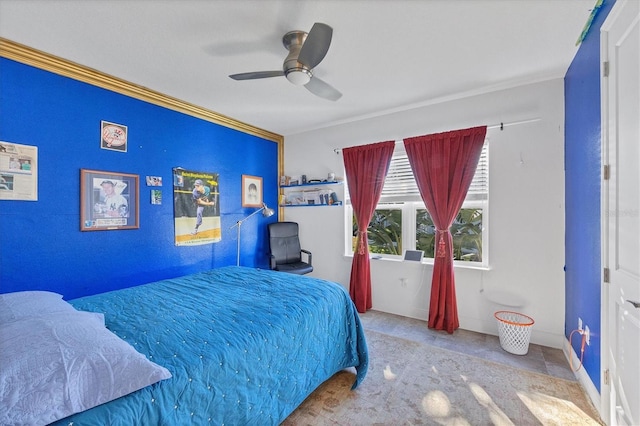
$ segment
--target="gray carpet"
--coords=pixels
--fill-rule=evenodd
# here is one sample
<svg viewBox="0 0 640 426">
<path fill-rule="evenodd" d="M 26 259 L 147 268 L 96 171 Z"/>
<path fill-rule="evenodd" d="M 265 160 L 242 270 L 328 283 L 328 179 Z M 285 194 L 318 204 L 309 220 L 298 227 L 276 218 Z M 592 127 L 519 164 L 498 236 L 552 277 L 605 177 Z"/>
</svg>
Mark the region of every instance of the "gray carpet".
<svg viewBox="0 0 640 426">
<path fill-rule="evenodd" d="M 355 378 L 354 371 L 346 370 L 338 373 L 322 385 L 295 411 L 282 424 L 287 426 L 300 425 L 561 425 L 598 425 L 602 423 L 579 383 L 512 367 L 475 357 L 366 329 L 370 358 L 369 371 L 363 383 L 354 391 L 349 390 Z"/>
</svg>

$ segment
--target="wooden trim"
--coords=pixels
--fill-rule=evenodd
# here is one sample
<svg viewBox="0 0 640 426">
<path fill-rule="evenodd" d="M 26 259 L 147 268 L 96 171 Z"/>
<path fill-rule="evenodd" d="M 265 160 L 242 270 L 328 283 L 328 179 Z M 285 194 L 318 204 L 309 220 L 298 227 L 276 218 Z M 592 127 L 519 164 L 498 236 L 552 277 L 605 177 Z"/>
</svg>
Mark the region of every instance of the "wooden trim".
<svg viewBox="0 0 640 426">
<path fill-rule="evenodd" d="M 118 93 L 192 116 L 268 140 L 279 143 L 279 152 L 282 148 L 283 136 L 239 121 L 223 115 L 152 90 L 84 66 L 0 37 L 0 56 L 9 59 L 32 66 Z"/>
</svg>

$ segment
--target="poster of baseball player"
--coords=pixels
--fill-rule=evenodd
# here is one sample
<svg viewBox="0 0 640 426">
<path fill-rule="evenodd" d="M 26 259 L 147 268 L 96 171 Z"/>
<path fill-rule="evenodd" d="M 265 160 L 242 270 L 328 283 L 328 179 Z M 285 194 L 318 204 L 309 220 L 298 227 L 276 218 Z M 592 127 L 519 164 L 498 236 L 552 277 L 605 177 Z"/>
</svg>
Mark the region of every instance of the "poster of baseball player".
<svg viewBox="0 0 640 426">
<path fill-rule="evenodd" d="M 180 168 L 173 168 L 174 204 L 175 239 L 176 246 L 189 245 L 199 245 L 217 242 L 221 240 L 221 228 L 219 198 L 219 174 L 206 172 L 191 171 Z"/>
</svg>

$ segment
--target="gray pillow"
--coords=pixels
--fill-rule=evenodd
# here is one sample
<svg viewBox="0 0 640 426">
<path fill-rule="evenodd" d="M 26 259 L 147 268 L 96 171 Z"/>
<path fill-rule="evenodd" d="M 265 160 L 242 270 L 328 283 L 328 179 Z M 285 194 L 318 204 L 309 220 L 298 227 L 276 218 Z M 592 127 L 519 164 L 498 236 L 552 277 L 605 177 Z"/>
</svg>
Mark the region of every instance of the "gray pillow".
<svg viewBox="0 0 640 426">
<path fill-rule="evenodd" d="M 77 312 L 71 305 L 62 299 L 63 296 L 57 293 L 46 291 L 23 291 L 19 292 L 0 294 L 0 324 L 4 324 L 16 320 L 33 317 L 37 317 L 59 312 Z"/>
<path fill-rule="evenodd" d="M 0 346 L 2 350 L 2 361 L 0 369 L 0 424 L 43 425 L 123 396 L 172 376 L 168 370 L 151 362 L 131 346 L 104 327 L 104 317 L 100 314 L 81 312 L 56 312 L 46 315 L 32 316 L 0 324 Z"/>
</svg>

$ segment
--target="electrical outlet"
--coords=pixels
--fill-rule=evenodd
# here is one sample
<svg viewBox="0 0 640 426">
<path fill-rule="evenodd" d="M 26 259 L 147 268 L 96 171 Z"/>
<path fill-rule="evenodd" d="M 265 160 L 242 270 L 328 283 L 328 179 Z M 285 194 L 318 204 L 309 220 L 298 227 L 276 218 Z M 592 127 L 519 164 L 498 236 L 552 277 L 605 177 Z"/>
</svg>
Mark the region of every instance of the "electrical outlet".
<svg viewBox="0 0 640 426">
<path fill-rule="evenodd" d="M 585 341 L 587 345 L 590 345 L 590 331 L 588 326 L 585 326 L 584 334 L 585 336 Z"/>
<path fill-rule="evenodd" d="M 581 331 L 583 330 L 583 322 L 581 318 L 579 316 L 578 321 L 578 330 Z"/>
</svg>

